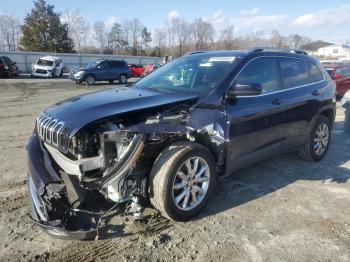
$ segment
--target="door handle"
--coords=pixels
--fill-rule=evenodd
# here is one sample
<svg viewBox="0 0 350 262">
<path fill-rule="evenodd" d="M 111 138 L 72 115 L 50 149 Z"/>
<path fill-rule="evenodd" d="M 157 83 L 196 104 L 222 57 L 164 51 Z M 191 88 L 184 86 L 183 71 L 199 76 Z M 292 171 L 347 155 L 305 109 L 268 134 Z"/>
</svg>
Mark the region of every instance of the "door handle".
<svg viewBox="0 0 350 262">
<path fill-rule="evenodd" d="M 320 95 L 320 92 L 318 90 L 314 90 L 314 92 L 313 90 L 311 94 L 314 96 L 316 96 Z"/>
<path fill-rule="evenodd" d="M 284 99 L 277 98 L 273 100 L 272 103 L 272 104 L 277 105 L 283 104 L 285 101 Z"/>
</svg>

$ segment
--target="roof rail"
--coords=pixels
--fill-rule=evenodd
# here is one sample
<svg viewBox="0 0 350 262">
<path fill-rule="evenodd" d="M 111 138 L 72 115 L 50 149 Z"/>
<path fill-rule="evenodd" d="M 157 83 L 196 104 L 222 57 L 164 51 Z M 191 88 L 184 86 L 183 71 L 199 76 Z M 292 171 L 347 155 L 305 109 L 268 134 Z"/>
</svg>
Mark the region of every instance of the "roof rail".
<svg viewBox="0 0 350 262">
<path fill-rule="evenodd" d="M 248 50 L 249 53 L 254 52 L 271 51 L 276 51 L 287 52 L 299 54 L 307 55 L 309 54 L 305 51 L 298 49 L 285 48 L 275 47 L 254 47 Z"/>
<path fill-rule="evenodd" d="M 187 53 L 184 55 L 192 55 L 201 53 L 205 53 L 207 51 L 194 51 L 192 52 Z"/>
</svg>

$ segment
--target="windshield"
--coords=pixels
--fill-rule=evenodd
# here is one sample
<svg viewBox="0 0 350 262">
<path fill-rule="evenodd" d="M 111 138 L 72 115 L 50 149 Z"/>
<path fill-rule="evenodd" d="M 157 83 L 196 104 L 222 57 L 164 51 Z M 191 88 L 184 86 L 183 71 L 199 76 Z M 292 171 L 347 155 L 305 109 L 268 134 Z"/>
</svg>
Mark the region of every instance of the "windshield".
<svg viewBox="0 0 350 262">
<path fill-rule="evenodd" d="M 178 91 L 185 91 L 199 93 L 205 93 L 217 87 L 226 77 L 235 65 L 235 57 L 231 56 L 224 56 L 219 54 L 219 55 L 191 55 L 179 58 L 161 67 L 133 85 L 137 88 L 154 89 L 164 89 Z"/>
<path fill-rule="evenodd" d="M 37 65 L 46 66 L 51 66 L 53 65 L 53 61 L 41 59 L 40 58 L 37 62 Z"/>
</svg>

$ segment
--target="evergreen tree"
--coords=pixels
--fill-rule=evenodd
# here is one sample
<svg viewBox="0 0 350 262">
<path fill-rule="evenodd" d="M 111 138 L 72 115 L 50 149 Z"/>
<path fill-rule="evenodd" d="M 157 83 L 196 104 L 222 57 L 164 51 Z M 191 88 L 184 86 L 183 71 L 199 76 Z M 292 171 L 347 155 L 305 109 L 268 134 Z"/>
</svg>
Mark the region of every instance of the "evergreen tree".
<svg viewBox="0 0 350 262">
<path fill-rule="evenodd" d="M 142 29 L 141 36 L 142 39 L 141 44 L 141 54 L 145 53 L 142 49 L 142 44 L 146 47 L 144 48 L 148 47 L 148 43 L 152 41 L 151 32 L 148 31 L 147 27 L 145 27 Z"/>
<path fill-rule="evenodd" d="M 74 45 L 73 40 L 69 37 L 67 24 L 61 23 L 59 14 L 54 12 L 54 6 L 46 4 L 45 0 L 34 1 L 34 7 L 29 14 L 25 17 L 24 24 L 21 26 L 22 34 L 21 44 L 25 50 L 30 51 L 57 52 L 73 52 Z"/>
</svg>

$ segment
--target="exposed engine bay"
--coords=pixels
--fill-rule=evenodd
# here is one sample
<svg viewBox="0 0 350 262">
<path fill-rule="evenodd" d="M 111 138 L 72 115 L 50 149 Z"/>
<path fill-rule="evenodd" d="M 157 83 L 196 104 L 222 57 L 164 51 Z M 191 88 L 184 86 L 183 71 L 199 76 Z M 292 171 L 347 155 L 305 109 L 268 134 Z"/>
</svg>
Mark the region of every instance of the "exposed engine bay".
<svg viewBox="0 0 350 262">
<path fill-rule="evenodd" d="M 104 215 L 117 207 L 124 205 L 124 213 L 133 215 L 141 219 L 144 207 L 142 203 L 147 202 L 147 179 L 156 158 L 166 146 L 180 140 L 200 141 L 222 156 L 224 139 L 222 129 L 211 126 L 195 129 L 189 125 L 189 116 L 193 106 L 193 101 L 163 107 L 160 109 L 129 113 L 122 116 L 110 117 L 90 123 L 68 139 L 62 136 L 62 132 L 55 137 L 54 131 L 61 127 L 56 119 L 39 116 L 37 122 L 35 133 L 41 138 L 39 143 L 41 149 L 46 155 L 47 165 L 51 165 L 52 172 L 57 174 L 56 181 L 45 185 L 44 192 L 35 192 L 33 180 L 29 183 L 32 199 L 38 198 L 34 203 L 35 208 L 42 223 L 46 224 L 49 230 L 57 226 L 73 231 L 88 232 L 75 238 L 91 238 L 91 234 L 98 236 L 100 222 Z M 89 220 L 86 226 L 82 226 L 82 222 L 76 222 L 83 217 L 84 221 Z M 66 143 L 62 150 L 61 143 Z M 36 223 L 38 219 L 33 218 Z M 93 232 L 89 231 L 93 227 Z"/>
</svg>

